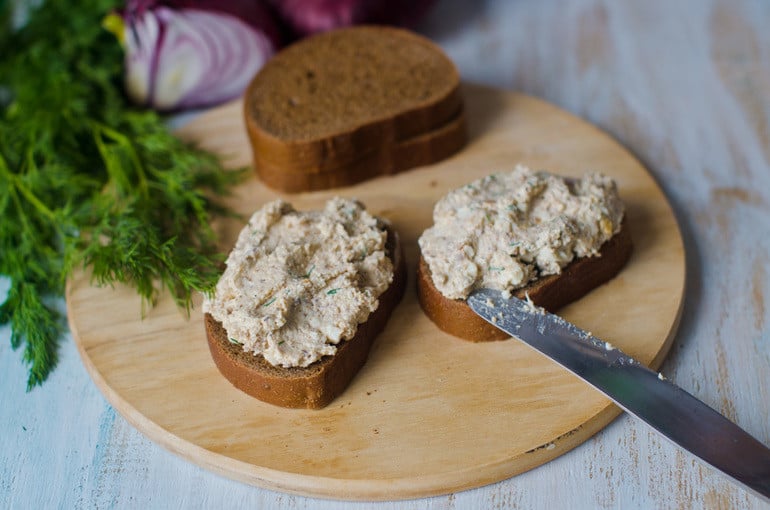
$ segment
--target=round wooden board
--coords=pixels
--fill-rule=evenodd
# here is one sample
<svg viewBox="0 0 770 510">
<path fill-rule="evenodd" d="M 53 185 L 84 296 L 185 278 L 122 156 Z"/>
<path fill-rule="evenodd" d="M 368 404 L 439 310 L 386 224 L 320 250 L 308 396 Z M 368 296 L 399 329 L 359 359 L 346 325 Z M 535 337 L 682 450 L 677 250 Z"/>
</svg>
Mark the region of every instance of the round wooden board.
<svg viewBox="0 0 770 510">
<path fill-rule="evenodd" d="M 209 355 L 199 306 L 188 320 L 167 297 L 140 319 L 140 302 L 131 288 L 95 288 L 84 273 L 68 283 L 67 300 L 70 327 L 87 369 L 100 389 L 123 416 L 152 440 L 197 464 L 237 480 L 282 491 L 339 499 L 376 500 L 411 498 L 447 493 L 499 481 L 540 465 L 582 443 L 618 415 L 620 410 L 583 382 L 516 340 L 475 345 L 441 333 L 422 313 L 415 296 L 414 271 L 417 260 L 417 237 L 431 223 L 432 204 L 449 190 L 490 173 L 509 169 L 518 162 L 572 176 L 596 169 L 615 178 L 627 207 L 627 216 L 635 246 L 633 257 L 618 277 L 560 312 L 564 317 L 657 369 L 670 347 L 681 311 L 685 271 L 683 244 L 673 212 L 653 178 L 625 149 L 597 128 L 541 100 L 519 94 L 466 84 L 464 88 L 471 139 L 464 151 L 441 163 L 347 188 L 286 197 L 300 209 L 315 208 L 335 194 L 360 198 L 374 213 L 389 218 L 402 236 L 410 271 L 407 293 L 374 346 L 368 361 L 348 389 L 324 410 L 290 410 L 270 406 L 242 394 L 221 377 Z M 240 102 L 205 113 L 183 129 L 180 134 L 226 156 L 233 166 L 249 164 L 250 152 L 242 123 Z M 252 178 L 238 189 L 230 204 L 245 215 L 278 196 Z M 223 249 L 228 251 L 242 224 L 236 221 L 221 225 Z"/>
</svg>

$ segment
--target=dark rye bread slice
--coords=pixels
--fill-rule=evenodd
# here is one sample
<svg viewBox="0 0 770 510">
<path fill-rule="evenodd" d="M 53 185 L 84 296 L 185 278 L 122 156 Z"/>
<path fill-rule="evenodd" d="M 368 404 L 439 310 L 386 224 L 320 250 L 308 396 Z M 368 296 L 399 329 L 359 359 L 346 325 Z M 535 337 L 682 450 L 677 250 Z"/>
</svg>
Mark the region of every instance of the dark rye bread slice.
<svg viewBox="0 0 770 510">
<path fill-rule="evenodd" d="M 558 274 L 545 276 L 514 292 L 514 296 L 523 299 L 527 293 L 534 303 L 552 312 L 582 297 L 593 289 L 615 277 L 629 259 L 633 248 L 630 234 L 625 219 L 621 225 L 621 230 L 600 247 L 600 256 L 586 257 L 575 259 Z M 508 334 L 489 323 L 473 312 L 464 300 L 446 298 L 434 285 L 428 265 L 421 255 L 418 265 L 417 274 L 417 289 L 419 302 L 426 315 L 442 330 L 457 337 L 474 342 L 502 340 L 509 338 Z"/>
<path fill-rule="evenodd" d="M 322 168 L 334 168 L 358 161 L 366 154 L 445 127 L 463 112 L 457 69 L 440 48 L 425 38 L 405 30 L 387 27 L 363 26 L 332 31 L 305 39 L 285 49 L 270 60 L 253 79 L 244 95 L 244 116 L 258 174 L 263 163 L 282 168 L 288 172 L 317 171 Z M 356 180 L 355 170 L 350 170 L 350 181 Z"/>
<path fill-rule="evenodd" d="M 466 116 L 462 112 L 443 127 L 398 143 L 391 147 L 382 147 L 353 162 L 332 168 L 324 168 L 332 162 L 325 163 L 323 168 L 308 169 L 304 171 L 289 171 L 283 166 L 263 161 L 259 164 L 259 174 L 262 181 L 269 186 L 289 193 L 318 190 L 345 186 L 383 175 L 395 174 L 407 169 L 430 164 L 449 157 L 462 147 L 467 142 Z"/>
<path fill-rule="evenodd" d="M 255 130 L 258 149 L 266 149 L 274 161 L 287 162 L 297 155 L 306 156 L 300 161 L 315 160 L 331 155 L 326 149 L 334 149 L 333 157 L 340 157 L 347 149 L 357 155 L 362 148 L 373 148 L 384 134 L 392 134 L 398 139 L 405 139 L 437 128 L 456 116 L 462 105 L 457 70 L 441 49 L 426 38 L 405 30 L 389 27 L 361 26 L 327 32 L 300 41 L 279 52 L 258 73 L 246 89 L 244 107 L 246 118 Z M 281 160 L 281 154 L 290 158 Z"/>
<path fill-rule="evenodd" d="M 227 333 L 222 324 L 208 313 L 203 316 L 210 352 L 219 371 L 237 388 L 262 401 L 282 407 L 319 409 L 327 405 L 343 391 L 366 361 L 373 341 L 385 327 L 390 315 L 403 296 L 406 280 L 406 267 L 399 239 L 394 230 L 388 229 L 387 253 L 393 262 L 394 274 L 392 283 L 379 298 L 379 306 L 364 323 L 360 324 L 353 338 L 339 343 L 335 355 L 326 356 L 305 368 L 297 367 L 287 368 L 271 365 L 262 356 L 244 352 L 240 346 L 229 341 Z"/>
</svg>

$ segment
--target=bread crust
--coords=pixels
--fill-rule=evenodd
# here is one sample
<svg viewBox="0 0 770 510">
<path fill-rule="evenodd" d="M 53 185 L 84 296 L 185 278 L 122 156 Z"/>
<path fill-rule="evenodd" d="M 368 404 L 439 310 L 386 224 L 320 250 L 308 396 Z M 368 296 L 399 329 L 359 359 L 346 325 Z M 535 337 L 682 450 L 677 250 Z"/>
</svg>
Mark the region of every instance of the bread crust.
<svg viewBox="0 0 770 510">
<path fill-rule="evenodd" d="M 263 130 L 258 121 L 245 104 L 244 113 L 246 128 L 254 158 L 292 168 L 311 168 L 336 164 L 340 165 L 357 160 L 364 154 L 380 148 L 384 145 L 394 145 L 417 137 L 444 129 L 461 115 L 464 109 L 458 81 L 458 86 L 440 106 L 419 111 L 408 111 L 408 118 L 414 120 L 411 125 L 400 116 L 383 117 L 369 124 L 359 125 L 352 125 L 347 129 L 328 137 L 317 137 L 307 140 L 291 140 L 281 139 Z M 246 94 L 248 100 L 248 88 Z"/>
<path fill-rule="evenodd" d="M 467 138 L 459 76 L 456 68 L 439 47 L 424 37 L 405 30 L 391 27 L 361 26 L 324 33 L 301 41 L 285 49 L 265 65 L 248 86 L 244 98 L 244 118 L 252 149 L 255 171 L 268 186 L 286 192 L 297 192 L 349 185 L 377 175 L 399 172 L 419 165 L 433 163 L 459 150 L 465 143 Z M 425 89 L 402 94 L 403 99 L 394 100 L 395 93 L 381 104 L 359 104 L 357 108 L 346 109 L 348 98 L 354 98 L 360 103 L 367 95 L 367 86 L 388 84 L 387 90 L 396 90 L 410 79 L 410 74 L 424 66 L 427 58 L 433 69 Z M 337 55 L 336 49 L 370 44 L 376 46 L 389 67 L 381 69 L 365 61 L 347 61 Z M 324 101 L 323 109 L 311 114 L 303 106 L 292 109 L 281 104 L 293 101 L 296 92 L 298 106 L 313 101 Z M 333 78 L 340 73 L 355 77 L 354 85 L 337 88 Z M 288 113 L 296 113 L 295 125 L 278 127 L 275 112 L 287 111 L 286 126 L 293 122 Z M 389 55 L 389 48 L 403 52 L 408 61 L 402 64 Z M 319 127 L 319 117 L 328 118 L 334 128 Z M 305 68 L 312 79 L 305 80 L 301 73 Z M 350 50 L 347 57 L 355 59 L 355 51 Z"/>
<path fill-rule="evenodd" d="M 563 269 L 561 273 L 541 278 L 514 292 L 513 295 L 523 299 L 527 294 L 534 303 L 552 312 L 582 297 L 593 289 L 615 277 L 631 256 L 633 246 L 627 223 L 624 219 L 619 232 L 602 245 L 600 249 L 600 256 L 586 257 L 575 259 Z M 416 274 L 418 300 L 426 315 L 442 330 L 454 336 L 473 342 L 504 340 L 510 337 L 507 333 L 495 327 L 472 311 L 465 300 L 446 298 L 434 285 L 429 267 L 421 254 Z"/>
<path fill-rule="evenodd" d="M 397 233 L 393 229 L 388 229 L 387 253 L 393 262 L 394 274 L 392 283 L 379 298 L 379 306 L 364 323 L 360 324 L 353 338 L 339 343 L 334 356 L 326 356 L 305 368 L 299 367 L 285 368 L 271 365 L 262 356 L 244 352 L 241 346 L 231 343 L 222 324 L 209 314 L 204 314 L 204 323 L 211 356 L 222 375 L 237 388 L 255 398 L 280 407 L 318 409 L 326 406 L 343 391 L 364 364 L 374 340 L 385 327 L 390 315 L 402 298 L 406 282 L 406 266 Z"/>
<path fill-rule="evenodd" d="M 444 126 L 431 132 L 408 139 L 391 146 L 382 146 L 354 161 L 330 168 L 334 162 L 326 161 L 318 166 L 298 170 L 264 160 L 255 156 L 254 163 L 255 169 L 261 180 L 270 187 L 290 193 L 334 188 L 347 186 L 383 175 L 395 174 L 411 168 L 430 164 L 449 157 L 465 145 L 467 141 L 467 129 L 465 113 L 461 111 L 457 116 Z"/>
</svg>

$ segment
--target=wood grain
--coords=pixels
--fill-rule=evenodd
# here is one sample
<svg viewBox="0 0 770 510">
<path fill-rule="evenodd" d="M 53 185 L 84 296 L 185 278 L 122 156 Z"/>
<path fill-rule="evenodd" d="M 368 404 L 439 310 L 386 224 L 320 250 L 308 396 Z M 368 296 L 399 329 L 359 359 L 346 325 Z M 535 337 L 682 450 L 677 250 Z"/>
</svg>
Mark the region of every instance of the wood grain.
<svg viewBox="0 0 770 510">
<path fill-rule="evenodd" d="M 321 411 L 281 409 L 259 402 L 236 390 L 218 373 L 209 356 L 200 311 L 193 311 L 189 322 L 180 316 L 171 299 L 162 299 L 143 321 L 134 314 L 140 303 L 131 289 L 92 287 L 86 274 L 69 282 L 67 296 L 69 323 L 85 364 L 100 389 L 121 414 L 154 441 L 200 465 L 248 483 L 285 491 L 341 499 L 396 499 L 430 496 L 488 484 L 536 467 L 585 441 L 619 413 L 605 398 L 539 354 L 512 340 L 477 346 L 444 334 L 420 312 L 414 289 L 417 237 L 430 225 L 433 203 L 449 190 L 492 172 L 510 169 L 517 162 L 572 175 L 599 169 L 615 178 L 627 207 L 627 224 L 635 244 L 635 253 L 620 275 L 563 311 L 565 317 L 656 368 L 667 352 L 679 318 L 684 282 L 684 250 L 673 212 L 653 179 L 628 152 L 596 128 L 538 99 L 486 87 L 464 85 L 471 139 L 467 149 L 442 163 L 348 188 L 287 197 L 300 209 L 317 208 L 334 193 L 361 199 L 373 213 L 390 219 L 402 237 L 411 274 L 407 294 L 373 348 L 370 359 L 345 393 Z M 207 113 L 186 127 L 181 134 L 215 151 L 232 155 L 236 164 L 250 155 L 241 124 L 240 102 Z M 245 215 L 278 195 L 253 178 L 238 189 L 231 205 Z M 225 250 L 232 245 L 241 222 L 220 225 Z"/>
</svg>

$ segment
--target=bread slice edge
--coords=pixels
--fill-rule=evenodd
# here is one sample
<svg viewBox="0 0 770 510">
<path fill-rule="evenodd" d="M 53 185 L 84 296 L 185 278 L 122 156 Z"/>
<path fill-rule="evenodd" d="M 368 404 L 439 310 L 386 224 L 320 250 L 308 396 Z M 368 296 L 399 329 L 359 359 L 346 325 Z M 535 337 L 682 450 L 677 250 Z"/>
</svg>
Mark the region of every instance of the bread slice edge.
<svg viewBox="0 0 770 510">
<path fill-rule="evenodd" d="M 284 165 L 276 165 L 257 156 L 254 159 L 254 168 L 261 181 L 271 188 L 288 193 L 311 191 L 348 186 L 381 176 L 400 173 L 416 167 L 433 164 L 450 157 L 459 151 L 468 141 L 467 119 L 461 110 L 458 116 L 441 128 L 393 145 L 388 144 L 354 161 L 342 165 L 331 171 L 319 171 L 315 169 L 296 170 Z"/>
<path fill-rule="evenodd" d="M 621 224 L 621 230 L 602 245 L 598 256 L 583 257 L 574 260 L 564 268 L 560 274 L 551 275 L 541 278 L 514 292 L 514 296 L 523 299 L 527 294 L 535 304 L 553 312 L 579 299 L 594 289 L 614 278 L 630 259 L 633 248 L 633 244 L 626 219 Z M 459 338 L 473 342 L 495 341 L 510 338 L 509 334 L 495 327 L 474 312 L 464 300 L 447 298 L 434 285 L 428 264 L 420 254 L 416 276 L 418 300 L 425 314 L 443 331 Z"/>
</svg>

